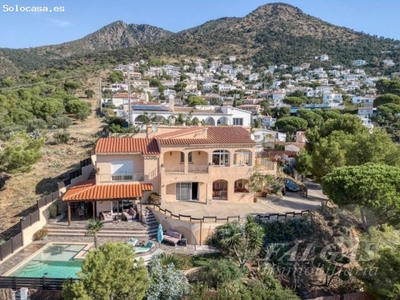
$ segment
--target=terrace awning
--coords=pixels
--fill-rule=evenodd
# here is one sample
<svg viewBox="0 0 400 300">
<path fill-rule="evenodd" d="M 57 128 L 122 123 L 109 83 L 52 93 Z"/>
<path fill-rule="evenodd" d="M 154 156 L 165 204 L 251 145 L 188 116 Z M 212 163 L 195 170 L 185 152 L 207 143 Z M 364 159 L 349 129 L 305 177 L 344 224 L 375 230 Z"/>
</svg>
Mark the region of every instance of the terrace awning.
<svg viewBox="0 0 400 300">
<path fill-rule="evenodd" d="M 141 198 L 144 191 L 150 191 L 153 189 L 153 185 L 148 183 L 132 183 L 110 184 L 106 184 L 96 185 L 95 180 L 91 180 L 76 185 L 70 188 L 62 197 L 62 201 L 92 201 L 115 200 L 122 199 Z"/>
</svg>

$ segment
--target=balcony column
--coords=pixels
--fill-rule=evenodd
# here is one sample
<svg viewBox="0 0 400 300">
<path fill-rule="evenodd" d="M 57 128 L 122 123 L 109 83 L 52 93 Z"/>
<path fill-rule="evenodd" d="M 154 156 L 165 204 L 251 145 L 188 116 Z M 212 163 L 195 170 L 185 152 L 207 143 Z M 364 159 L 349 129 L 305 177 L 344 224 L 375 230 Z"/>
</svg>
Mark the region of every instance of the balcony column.
<svg viewBox="0 0 400 300">
<path fill-rule="evenodd" d="M 212 182 L 208 182 L 207 184 L 206 182 L 206 201 L 214 199 L 213 198 L 213 194 L 212 196 L 213 188 L 213 184 Z"/>
<path fill-rule="evenodd" d="M 190 171 L 188 170 L 189 168 L 188 169 L 189 164 L 188 161 L 189 153 L 186 153 L 184 157 L 185 157 L 184 162 L 184 173 L 186 174 Z"/>
<path fill-rule="evenodd" d="M 67 203 L 67 214 L 68 226 L 72 225 L 71 224 L 71 206 L 69 200 Z"/>
</svg>

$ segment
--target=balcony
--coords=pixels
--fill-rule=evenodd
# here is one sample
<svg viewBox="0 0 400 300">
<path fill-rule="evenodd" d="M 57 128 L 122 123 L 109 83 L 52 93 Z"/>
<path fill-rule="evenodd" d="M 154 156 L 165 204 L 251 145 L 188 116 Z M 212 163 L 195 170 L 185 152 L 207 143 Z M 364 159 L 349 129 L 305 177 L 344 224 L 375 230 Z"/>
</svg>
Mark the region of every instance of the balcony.
<svg viewBox="0 0 400 300">
<path fill-rule="evenodd" d="M 207 165 L 191 165 L 187 166 L 187 170 L 185 172 L 185 167 L 184 165 L 180 165 L 178 166 L 167 166 L 163 169 L 165 169 L 165 173 L 170 174 L 177 174 L 175 173 L 182 174 L 192 173 L 197 174 L 207 174 L 209 170 L 209 166 Z"/>
<path fill-rule="evenodd" d="M 109 174 L 97 174 L 96 179 L 97 183 L 120 183 L 127 182 L 144 181 L 144 174 L 142 173 L 134 173 L 132 174 L 115 175 Z"/>
<path fill-rule="evenodd" d="M 208 165 L 189 165 L 188 168 L 188 173 L 194 173 L 207 174 L 209 169 Z"/>
<path fill-rule="evenodd" d="M 165 169 L 165 173 L 184 173 L 185 171 L 184 165 L 179 165 L 181 166 L 166 166 Z"/>
</svg>

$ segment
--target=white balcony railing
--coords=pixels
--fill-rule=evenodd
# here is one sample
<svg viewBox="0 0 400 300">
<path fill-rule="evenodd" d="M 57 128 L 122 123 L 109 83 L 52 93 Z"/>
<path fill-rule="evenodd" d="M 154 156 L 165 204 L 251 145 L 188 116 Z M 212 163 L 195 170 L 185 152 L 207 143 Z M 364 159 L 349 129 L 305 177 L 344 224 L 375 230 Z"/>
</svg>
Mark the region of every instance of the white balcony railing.
<svg viewBox="0 0 400 300">
<path fill-rule="evenodd" d="M 135 173 L 131 174 L 116 175 L 108 174 L 99 174 L 97 175 L 99 180 L 99 182 L 120 182 L 139 181 L 144 181 L 144 174 L 142 173 Z"/>
</svg>

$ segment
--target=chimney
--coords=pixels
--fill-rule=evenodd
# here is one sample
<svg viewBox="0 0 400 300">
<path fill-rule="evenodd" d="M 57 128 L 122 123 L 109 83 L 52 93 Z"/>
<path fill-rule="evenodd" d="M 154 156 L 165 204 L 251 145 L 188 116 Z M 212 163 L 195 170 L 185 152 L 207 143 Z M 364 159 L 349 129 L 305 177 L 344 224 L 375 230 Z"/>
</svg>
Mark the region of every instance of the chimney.
<svg viewBox="0 0 400 300">
<path fill-rule="evenodd" d="M 168 98 L 168 106 L 174 113 L 174 97 L 173 95 L 169 95 Z"/>
</svg>

